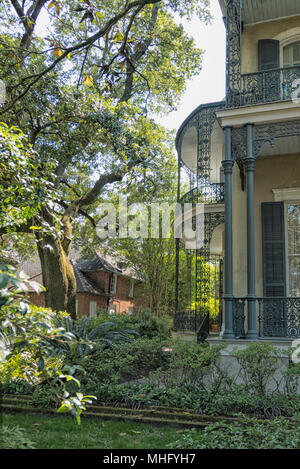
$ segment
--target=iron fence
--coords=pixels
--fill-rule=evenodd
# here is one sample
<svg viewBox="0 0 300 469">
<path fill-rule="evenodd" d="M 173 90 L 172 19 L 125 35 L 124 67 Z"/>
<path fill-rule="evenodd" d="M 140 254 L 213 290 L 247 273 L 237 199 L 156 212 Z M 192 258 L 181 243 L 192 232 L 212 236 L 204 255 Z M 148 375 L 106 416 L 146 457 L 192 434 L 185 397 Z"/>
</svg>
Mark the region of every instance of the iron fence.
<svg viewBox="0 0 300 469">
<path fill-rule="evenodd" d="M 173 330 L 176 332 L 193 332 L 197 333 L 198 330 L 203 320 L 203 314 L 193 311 L 186 310 L 184 311 L 176 311 L 174 315 L 173 322 Z"/>
</svg>

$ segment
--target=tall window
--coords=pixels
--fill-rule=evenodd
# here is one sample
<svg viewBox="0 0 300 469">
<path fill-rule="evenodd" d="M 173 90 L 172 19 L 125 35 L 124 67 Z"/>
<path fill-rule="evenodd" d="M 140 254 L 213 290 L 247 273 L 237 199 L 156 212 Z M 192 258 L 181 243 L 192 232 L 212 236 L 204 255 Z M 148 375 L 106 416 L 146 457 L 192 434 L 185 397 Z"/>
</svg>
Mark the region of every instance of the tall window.
<svg viewBox="0 0 300 469">
<path fill-rule="evenodd" d="M 96 311 L 97 313 L 97 303 L 94 301 L 90 301 L 89 306 L 89 316 L 91 317 L 95 317 L 97 316 Z"/>
<path fill-rule="evenodd" d="M 287 208 L 287 229 L 288 241 L 287 252 L 288 274 L 289 296 L 294 297 L 300 297 L 300 204 L 290 204 Z"/>
<path fill-rule="evenodd" d="M 134 280 L 132 279 L 130 279 L 129 295 L 127 296 L 132 297 L 134 296 Z"/>
<path fill-rule="evenodd" d="M 300 65 L 300 41 L 293 43 L 283 48 L 283 63 L 284 67 L 295 66 L 296 66 Z"/>
<path fill-rule="evenodd" d="M 110 281 L 110 293 L 115 294 L 117 290 L 117 276 L 116 274 L 112 274 Z"/>
</svg>

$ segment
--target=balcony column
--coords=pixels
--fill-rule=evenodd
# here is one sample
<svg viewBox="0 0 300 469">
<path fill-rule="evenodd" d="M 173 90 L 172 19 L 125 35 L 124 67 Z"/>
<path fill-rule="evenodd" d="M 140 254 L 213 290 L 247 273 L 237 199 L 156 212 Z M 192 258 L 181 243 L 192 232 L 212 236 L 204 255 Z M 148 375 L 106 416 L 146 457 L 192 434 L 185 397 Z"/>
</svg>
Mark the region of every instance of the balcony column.
<svg viewBox="0 0 300 469">
<path fill-rule="evenodd" d="M 235 337 L 233 330 L 233 273 L 232 250 L 232 170 L 234 163 L 232 159 L 231 142 L 231 134 L 232 130 L 230 126 L 224 129 L 225 135 L 225 159 L 222 163 L 224 169 L 225 183 L 225 201 L 224 205 L 225 215 L 225 264 L 224 268 L 225 274 L 224 297 L 223 295 L 225 306 L 225 329 L 222 335 L 222 339 L 234 339 Z"/>
<path fill-rule="evenodd" d="M 176 258 L 175 263 L 175 314 L 176 314 L 178 310 L 179 296 L 179 260 L 180 244 L 180 240 L 177 235 L 176 237 L 175 235 Z M 178 152 L 178 171 L 177 192 L 177 204 L 179 204 L 180 198 L 180 193 L 181 173 L 181 169 L 182 165 L 181 160 L 181 149 Z M 180 146 L 181 148 L 181 143 L 180 142 Z"/>
<path fill-rule="evenodd" d="M 247 295 L 248 309 L 248 330 L 246 336 L 247 339 L 255 340 L 258 339 L 256 324 L 256 287 L 255 264 L 255 230 L 254 207 L 254 181 L 255 159 L 253 155 L 253 124 L 247 124 L 246 128 L 247 130 L 247 158 L 245 159 L 245 163 L 247 187 L 247 285 L 248 291 Z"/>
</svg>

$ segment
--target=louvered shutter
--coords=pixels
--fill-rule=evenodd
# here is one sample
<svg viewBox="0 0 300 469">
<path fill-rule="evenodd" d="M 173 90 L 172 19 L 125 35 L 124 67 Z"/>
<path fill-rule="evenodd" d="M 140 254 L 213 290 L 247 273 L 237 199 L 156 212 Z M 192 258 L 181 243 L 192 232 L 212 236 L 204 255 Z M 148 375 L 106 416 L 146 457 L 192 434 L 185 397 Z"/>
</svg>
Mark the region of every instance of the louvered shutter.
<svg viewBox="0 0 300 469">
<path fill-rule="evenodd" d="M 259 71 L 264 71 L 272 69 L 276 69 L 280 67 L 280 52 L 279 41 L 275 40 L 268 39 L 258 40 L 258 57 Z"/>
<path fill-rule="evenodd" d="M 274 202 L 270 203 L 262 203 L 262 231 L 263 253 L 264 292 L 264 296 L 269 297 L 286 296 L 286 290 L 285 257 L 285 241 L 284 218 L 284 206 L 282 202 Z"/>
<path fill-rule="evenodd" d="M 261 102 L 272 102 L 281 100 L 281 83 L 280 68 L 279 41 L 266 39 L 258 41 L 258 57 L 259 71 L 264 73 L 258 74 L 258 83 Z"/>
</svg>

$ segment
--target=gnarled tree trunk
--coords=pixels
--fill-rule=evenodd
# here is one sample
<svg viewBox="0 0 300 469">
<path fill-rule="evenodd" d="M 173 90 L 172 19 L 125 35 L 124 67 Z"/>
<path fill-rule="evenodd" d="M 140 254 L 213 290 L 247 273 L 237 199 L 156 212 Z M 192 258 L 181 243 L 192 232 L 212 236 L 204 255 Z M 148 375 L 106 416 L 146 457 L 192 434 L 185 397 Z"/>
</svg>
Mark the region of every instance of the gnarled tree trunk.
<svg viewBox="0 0 300 469">
<path fill-rule="evenodd" d="M 64 220 L 63 227 L 64 235 L 62 239 L 43 235 L 39 233 L 36 234 L 39 257 L 41 262 L 43 282 L 46 289 L 45 294 L 45 306 L 57 311 L 67 311 L 74 320 L 76 317 L 76 280 L 73 269 L 68 256 L 69 256 L 71 241 L 71 220 Z"/>
</svg>

